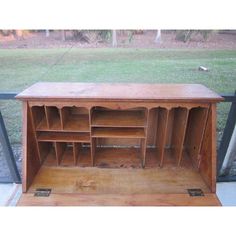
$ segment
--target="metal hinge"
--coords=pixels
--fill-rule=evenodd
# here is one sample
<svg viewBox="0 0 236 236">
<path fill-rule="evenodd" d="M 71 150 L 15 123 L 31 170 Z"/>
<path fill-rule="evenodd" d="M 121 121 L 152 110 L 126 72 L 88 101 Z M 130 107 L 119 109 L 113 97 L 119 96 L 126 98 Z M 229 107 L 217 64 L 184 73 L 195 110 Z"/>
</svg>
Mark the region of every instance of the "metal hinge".
<svg viewBox="0 0 236 236">
<path fill-rule="evenodd" d="M 204 194 L 202 190 L 203 189 L 187 189 L 188 192 L 191 197 L 205 196 L 204 195 Z"/>
<path fill-rule="evenodd" d="M 40 188 L 36 189 L 36 190 L 34 194 L 35 197 L 48 197 L 50 195 L 51 191 L 51 189 L 45 188 Z"/>
</svg>

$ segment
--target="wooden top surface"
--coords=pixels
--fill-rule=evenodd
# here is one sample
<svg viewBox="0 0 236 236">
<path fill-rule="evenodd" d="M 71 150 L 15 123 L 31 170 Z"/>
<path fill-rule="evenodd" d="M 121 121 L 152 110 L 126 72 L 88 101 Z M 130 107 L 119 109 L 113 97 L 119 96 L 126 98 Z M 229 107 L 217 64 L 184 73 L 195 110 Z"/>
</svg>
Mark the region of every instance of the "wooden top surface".
<svg viewBox="0 0 236 236">
<path fill-rule="evenodd" d="M 183 101 L 187 100 L 196 101 L 220 101 L 224 99 L 203 85 L 197 84 L 142 84 L 120 83 L 68 83 L 46 82 L 40 82 L 33 85 L 17 95 L 16 98 L 22 100 L 56 99 L 67 100 L 79 99 L 94 100 L 154 100 L 165 101 L 174 100 Z"/>
</svg>

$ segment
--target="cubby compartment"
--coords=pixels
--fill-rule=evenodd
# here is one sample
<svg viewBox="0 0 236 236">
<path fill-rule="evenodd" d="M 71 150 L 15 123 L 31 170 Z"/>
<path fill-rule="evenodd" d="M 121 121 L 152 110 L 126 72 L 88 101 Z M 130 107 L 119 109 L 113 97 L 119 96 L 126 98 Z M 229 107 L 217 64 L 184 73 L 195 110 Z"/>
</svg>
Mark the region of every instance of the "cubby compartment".
<svg viewBox="0 0 236 236">
<path fill-rule="evenodd" d="M 158 160 L 160 167 L 163 167 L 163 165 L 172 163 L 173 166 L 180 166 L 184 158 L 190 158 L 189 155 L 184 155 L 185 149 L 185 145 L 184 140 L 186 140 L 187 125 L 189 122 L 189 109 L 185 107 L 176 107 L 169 109 L 162 107 L 157 107 L 159 108 L 154 108 L 156 124 L 154 127 L 156 127 L 156 132 L 155 141 L 154 145 L 156 149 L 156 157 Z"/>
<path fill-rule="evenodd" d="M 82 107 L 78 107 L 72 106 L 74 107 L 63 107 L 61 110 L 61 118 L 63 130 L 73 132 L 77 132 L 79 131 L 84 132 L 88 132 L 90 131 L 89 124 L 89 114 L 88 109 Z"/>
<path fill-rule="evenodd" d="M 39 149 L 40 157 L 44 160 L 43 165 L 48 166 L 59 166 L 63 167 L 86 166 L 91 166 L 90 149 L 90 148 L 89 144 L 72 142 L 39 142 L 38 147 L 39 145 Z"/>
<path fill-rule="evenodd" d="M 192 108 L 189 112 L 189 115 L 186 133 L 184 144 L 187 153 L 189 157 L 190 157 L 195 168 L 199 168 L 200 160 L 201 162 L 201 157 L 200 152 L 206 125 L 208 114 L 208 110 L 207 108 L 199 107 L 194 107 L 196 108 Z"/>
<path fill-rule="evenodd" d="M 50 130 L 61 130 L 62 126 L 61 128 L 60 110 L 57 107 L 53 106 L 45 106 L 46 119 L 47 123 L 47 128 Z"/>
<path fill-rule="evenodd" d="M 118 138 L 92 138 L 93 147 L 94 153 L 93 152 L 94 162 L 94 166 L 100 167 L 103 168 L 141 168 L 142 166 L 143 157 L 142 154 L 144 139 L 125 139 L 127 138 L 122 139 L 125 142 L 121 145 L 116 145 L 117 143 L 120 144 L 119 140 L 121 140 Z M 124 145 L 126 141 L 128 145 Z"/>
<path fill-rule="evenodd" d="M 137 108 L 121 110 L 116 110 L 108 109 L 100 107 L 94 107 L 92 111 L 92 118 L 91 125 L 94 127 L 145 127 L 146 125 L 146 116 L 147 110 L 144 108 Z"/>
<path fill-rule="evenodd" d="M 46 121 L 45 107 L 43 106 L 32 106 L 31 109 L 30 109 L 33 122 L 34 126 L 36 130 L 47 130 L 48 128 L 47 119 Z"/>
</svg>

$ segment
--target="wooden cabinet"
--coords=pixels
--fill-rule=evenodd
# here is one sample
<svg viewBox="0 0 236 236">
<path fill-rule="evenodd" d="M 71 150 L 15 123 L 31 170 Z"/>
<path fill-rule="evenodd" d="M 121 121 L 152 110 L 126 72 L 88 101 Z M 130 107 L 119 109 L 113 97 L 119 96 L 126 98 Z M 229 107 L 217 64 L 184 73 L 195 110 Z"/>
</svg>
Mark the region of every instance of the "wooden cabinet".
<svg viewBox="0 0 236 236">
<path fill-rule="evenodd" d="M 216 187 L 216 103 L 223 99 L 212 91 L 201 85 L 195 84 L 114 84 L 70 83 L 37 83 L 19 94 L 17 98 L 23 101 L 23 152 L 24 156 L 23 179 L 23 194 L 18 205 L 218 205 L 219 201 L 215 195 Z M 50 189 L 50 195 L 46 197 L 36 197 L 38 189 Z"/>
</svg>

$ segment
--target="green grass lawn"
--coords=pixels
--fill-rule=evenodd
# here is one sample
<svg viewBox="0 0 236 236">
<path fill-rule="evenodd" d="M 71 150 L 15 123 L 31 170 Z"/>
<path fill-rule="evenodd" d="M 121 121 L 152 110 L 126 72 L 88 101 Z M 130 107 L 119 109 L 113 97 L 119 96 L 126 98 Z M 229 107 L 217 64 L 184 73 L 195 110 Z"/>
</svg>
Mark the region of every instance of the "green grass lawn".
<svg viewBox="0 0 236 236">
<path fill-rule="evenodd" d="M 93 82 L 121 82 L 144 83 L 201 83 L 219 93 L 233 93 L 236 88 L 236 50 L 200 50 L 188 49 L 184 50 L 154 49 L 72 49 L 68 51 L 68 49 L 12 49 L 10 50 L 0 50 L 0 91 L 10 91 L 19 92 L 38 81 Z M 21 107 L 19 102 L 13 101 L 0 101 L 0 108 L 3 114 L 7 127 L 10 138 L 12 143 L 18 143 L 21 139 Z M 218 106 L 218 130 L 221 134 L 227 116 L 229 104 L 223 103 Z M 209 72 L 201 72 L 197 70 L 200 65 L 204 66 L 209 68 Z M 65 52 L 67 53 L 62 57 Z M 55 62 L 58 62 L 55 66 Z"/>
</svg>

